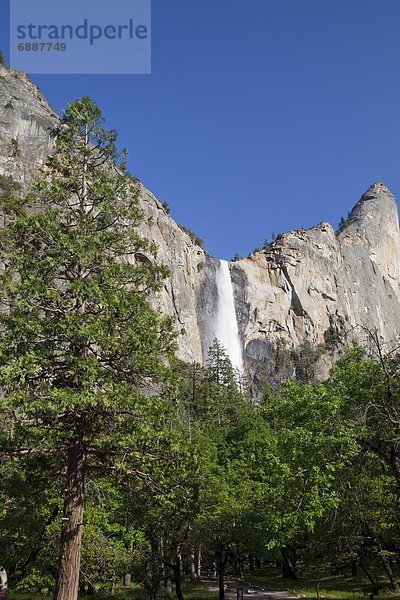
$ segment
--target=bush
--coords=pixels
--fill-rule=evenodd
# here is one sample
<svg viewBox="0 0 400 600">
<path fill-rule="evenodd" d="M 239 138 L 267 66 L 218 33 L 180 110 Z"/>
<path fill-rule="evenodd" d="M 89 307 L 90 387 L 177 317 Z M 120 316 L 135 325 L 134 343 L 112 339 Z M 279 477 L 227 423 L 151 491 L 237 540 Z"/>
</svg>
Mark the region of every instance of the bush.
<svg viewBox="0 0 400 600">
<path fill-rule="evenodd" d="M 168 214 L 170 214 L 170 209 L 169 205 L 167 201 L 163 201 L 162 204 L 163 207 L 167 213 Z"/>
<path fill-rule="evenodd" d="M 323 348 L 320 346 L 313 346 L 309 340 L 305 340 L 296 350 L 291 350 L 291 356 L 294 363 L 296 380 L 305 383 L 312 383 L 315 377 L 315 365 L 323 352 Z"/>
<path fill-rule="evenodd" d="M 178 224 L 179 228 L 188 235 L 193 243 L 199 246 L 204 249 L 204 240 L 202 239 L 198 236 L 189 228 L 182 225 Z"/>
<path fill-rule="evenodd" d="M 11 143 L 10 148 L 11 152 L 11 156 L 15 158 L 19 157 L 21 153 L 20 150 L 20 148 L 18 140 L 14 139 L 11 139 Z"/>
<path fill-rule="evenodd" d="M 4 66 L 5 62 L 4 54 L 2 50 L 0 50 L 0 65 L 3 66 Z"/>
</svg>

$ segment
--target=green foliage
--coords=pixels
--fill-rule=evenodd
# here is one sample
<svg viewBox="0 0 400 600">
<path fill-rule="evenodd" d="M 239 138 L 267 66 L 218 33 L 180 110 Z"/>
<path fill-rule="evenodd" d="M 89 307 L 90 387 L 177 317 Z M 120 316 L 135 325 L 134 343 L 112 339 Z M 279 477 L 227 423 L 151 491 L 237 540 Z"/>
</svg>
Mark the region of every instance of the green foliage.
<svg viewBox="0 0 400 600">
<path fill-rule="evenodd" d="M 342 336 L 338 330 L 335 326 L 331 324 L 324 333 L 325 346 L 327 350 L 335 350 L 342 340 Z"/>
<path fill-rule="evenodd" d="M 11 139 L 10 147 L 11 155 L 14 158 L 19 158 L 21 153 L 19 143 L 17 139 Z"/>
<path fill-rule="evenodd" d="M 276 540 L 280 540 L 281 546 L 298 541 L 308 532 L 313 532 L 318 521 L 325 515 L 328 510 L 337 506 L 339 499 L 336 488 L 336 474 L 346 467 L 358 450 L 353 428 L 338 423 L 338 416 L 341 406 L 341 400 L 339 396 L 329 392 L 324 385 L 312 386 L 288 382 L 277 391 L 268 393 L 262 406 L 263 411 L 277 437 L 277 455 L 282 466 L 283 476 L 276 491 L 276 508 L 273 514 L 274 520 L 272 524 Z M 301 506 L 301 511 L 296 510 L 296 506 Z"/>
<path fill-rule="evenodd" d="M 22 460 L 15 458 L 2 461 L 2 476 L 0 488 L 0 504 L 2 508 L 0 515 L 0 526 L 1 563 L 7 565 L 9 573 L 18 583 L 20 589 L 48 587 L 52 576 L 48 569 L 48 560 L 57 544 L 51 531 L 55 521 L 60 517 L 61 505 L 58 490 L 61 483 L 60 476 L 54 476 L 61 464 L 55 455 L 31 455 Z M 2 439 L 4 439 L 4 430 L 2 427 Z M 58 531 L 56 537 L 58 542 Z"/>
<path fill-rule="evenodd" d="M 371 452 L 388 467 L 399 482 L 400 480 L 400 454 L 397 442 L 400 429 L 399 409 L 400 387 L 399 365 L 400 359 L 400 354 L 392 349 L 387 352 L 374 335 L 371 341 L 377 357 L 366 357 L 362 350 L 356 349 L 348 353 L 334 366 L 331 385 L 340 391 L 345 401 L 344 410 L 359 427 L 359 443 L 362 449 Z"/>
<path fill-rule="evenodd" d="M 326 383 L 310 386 L 289 382 L 277 390 L 268 392 L 262 408 L 277 435 L 277 454 L 284 469 L 283 490 L 272 511 L 280 544 L 294 546 L 304 562 L 317 566 L 323 557 L 325 565 L 333 569 L 342 569 L 350 564 L 359 565 L 373 578 L 373 571 L 379 566 L 387 571 L 394 589 L 396 585 L 390 564 L 391 559 L 397 559 L 399 543 L 397 482 L 399 478 L 397 441 L 398 371 L 398 356 L 392 353 L 385 356 L 377 349 L 378 360 L 366 357 L 363 351 L 356 349 L 347 354 L 334 368 L 332 377 Z"/>
<path fill-rule="evenodd" d="M 0 66 L 4 66 L 5 62 L 5 59 L 4 54 L 2 50 L 0 50 Z"/>
<path fill-rule="evenodd" d="M 216 339 L 210 348 L 207 365 L 203 370 L 198 367 L 184 368 L 182 375 L 180 394 L 181 405 L 187 415 L 187 421 L 192 443 L 197 445 L 201 471 L 198 507 L 191 524 L 190 547 L 201 547 L 204 561 L 210 566 L 215 561 L 222 578 L 229 560 L 237 560 L 247 552 L 256 549 L 263 553 L 265 529 L 265 515 L 263 506 L 268 504 L 270 484 L 275 465 L 269 426 L 245 394 L 243 383 L 233 368 L 225 351 Z"/>
<path fill-rule="evenodd" d="M 169 321 L 152 312 L 147 302 L 148 292 L 158 290 L 167 271 L 154 263 L 155 247 L 138 236 L 135 228 L 142 218 L 137 201 L 137 193 L 126 176 L 124 162 L 117 163 L 112 172 L 102 167 L 106 160 L 116 160 L 116 133 L 102 131 L 100 111 L 86 98 L 69 107 L 57 135 L 57 150 L 49 162 L 55 176 L 41 178 L 17 206 L 4 197 L 2 208 L 10 213 L 11 223 L 3 232 L 3 260 L 8 265 L 2 275 L 2 300 L 12 308 L 1 315 L 4 331 L 1 353 L 3 366 L 2 377 L 9 390 L 8 398 L 24 406 L 24 398 L 29 389 L 29 412 L 41 409 L 57 414 L 74 405 L 98 411 L 109 410 L 111 393 L 114 408 L 120 403 L 125 406 L 131 393 L 136 396 L 133 387 L 140 379 L 165 373 L 159 357 L 174 348 Z M 134 256 L 140 252 L 147 255 L 150 261 L 121 261 L 121 257 Z"/>
<path fill-rule="evenodd" d="M 342 215 L 338 224 L 338 228 L 337 233 L 339 233 L 345 229 L 345 228 L 348 224 L 348 222 L 351 212 L 349 211 L 346 218 L 345 219 Z"/>
<path fill-rule="evenodd" d="M 195 366 L 180 365 L 181 381 L 177 407 L 178 420 L 185 423 L 193 448 L 196 443 L 201 476 L 196 513 L 189 520 L 191 531 L 187 550 L 201 544 L 204 560 L 216 563 L 220 574 L 224 574 L 229 564 L 233 567 L 251 553 L 272 558 L 284 548 L 301 557 L 302 563 L 318 571 L 322 559 L 326 568 L 341 569 L 353 562 L 370 571 L 387 555 L 397 557 L 399 531 L 397 524 L 398 504 L 394 477 L 365 441 L 366 428 L 360 420 L 359 403 L 368 402 L 372 394 L 383 393 L 380 365 L 376 360 L 368 359 L 358 350 L 351 352 L 338 364 L 331 379 L 318 385 L 302 384 L 292 381 L 274 390 L 268 390 L 260 408 L 253 406 L 242 392 L 224 349 L 215 341 L 210 350 L 209 360 L 205 369 Z M 304 369 L 312 367 L 321 350 L 306 344 L 300 354 Z"/>
<path fill-rule="evenodd" d="M 183 231 L 189 236 L 193 243 L 201 247 L 202 248 L 204 248 L 204 240 L 202 239 L 189 228 L 182 225 L 178 224 L 179 228 Z"/>
<path fill-rule="evenodd" d="M 140 531 L 135 531 L 126 520 L 127 508 L 126 510 L 127 497 L 112 482 L 101 480 L 92 480 L 88 486 L 84 536 L 81 569 L 84 582 L 91 585 L 95 588 L 102 588 L 109 589 L 110 585 L 116 584 L 131 567 L 129 554 L 127 550 L 131 541 L 141 539 Z"/>
<path fill-rule="evenodd" d="M 297 349 L 290 352 L 294 363 L 296 379 L 300 382 L 305 383 L 312 383 L 315 379 L 315 366 L 323 351 L 322 347 L 315 347 L 306 339 Z"/>
<path fill-rule="evenodd" d="M 270 242 L 269 238 L 265 238 L 263 245 L 263 249 L 265 250 L 272 242 L 274 242 L 277 237 L 275 233 L 275 232 L 272 231 L 271 234 L 271 240 Z"/>
<path fill-rule="evenodd" d="M 35 543 L 28 536 L 29 527 L 42 535 L 42 548 L 31 562 L 37 581 L 39 556 L 48 575 L 54 575 L 54 556 L 57 552 L 61 514 L 46 526 L 49 509 L 60 501 L 69 444 L 81 432 L 87 455 L 86 472 L 98 471 L 98 478 L 118 473 L 120 483 L 140 475 L 145 478 L 147 448 L 158 431 L 154 429 L 168 402 L 159 396 L 168 393 L 169 371 L 166 360 L 175 350 L 175 339 L 170 320 L 154 312 L 149 305 L 149 295 L 159 290 L 167 273 L 166 268 L 156 263 L 156 246 L 138 235 L 137 229 L 143 218 L 138 203 L 138 188 L 125 171 L 125 154 L 118 155 L 116 150 L 117 134 L 113 131 L 104 131 L 100 110 L 88 97 L 69 105 L 54 135 L 56 142 L 55 153 L 48 161 L 48 173 L 33 184 L 27 195 L 19 196 L 11 179 L 1 178 L 1 209 L 8 219 L 1 233 L 1 305 L 0 376 L 3 393 L 1 400 L 0 452 L 3 470 L 11 475 L 1 481 L 1 494 L 5 500 L 11 494 L 16 505 L 5 502 L 0 527 L 5 536 L 4 551 L 16 540 L 9 554 L 2 557 L 9 569 L 26 577 L 28 555 Z M 105 513 L 89 506 L 84 562 L 90 577 L 99 577 L 99 564 L 111 578 L 121 573 L 121 550 L 125 532 L 117 526 L 109 506 Z M 18 457 L 18 480 L 11 478 Z M 35 491 L 33 482 L 24 478 L 37 474 Z M 40 463 L 36 471 L 31 471 L 34 458 Z M 42 554 L 52 547 L 51 556 Z M 147 261 L 135 259 L 145 254 Z M 34 503 L 37 492 L 41 498 Z"/>
<path fill-rule="evenodd" d="M 163 207 L 167 213 L 168 214 L 170 214 L 170 209 L 169 205 L 167 201 L 163 201 L 162 204 Z"/>
<path fill-rule="evenodd" d="M 16 193 L 20 189 L 20 185 L 10 176 L 0 174 L 0 196 L 3 200 L 4 204 L 8 204 L 12 203 L 12 202 L 15 197 Z"/>
</svg>

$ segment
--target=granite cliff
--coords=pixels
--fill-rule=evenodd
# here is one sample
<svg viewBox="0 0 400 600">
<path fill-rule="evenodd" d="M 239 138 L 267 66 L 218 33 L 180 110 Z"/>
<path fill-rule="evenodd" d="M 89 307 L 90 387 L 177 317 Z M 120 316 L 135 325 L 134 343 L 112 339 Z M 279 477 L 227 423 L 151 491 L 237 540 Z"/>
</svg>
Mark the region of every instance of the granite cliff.
<svg viewBox="0 0 400 600">
<path fill-rule="evenodd" d="M 179 354 L 182 359 L 188 361 L 200 361 L 202 356 L 201 337 L 197 321 L 197 300 L 198 290 L 202 280 L 201 272 L 205 262 L 206 254 L 202 248 L 193 243 L 189 235 L 177 225 L 161 202 L 156 199 L 145 187 L 139 184 L 142 207 L 147 217 L 152 218 L 142 226 L 143 234 L 154 240 L 157 245 L 159 259 L 171 269 L 171 276 L 155 303 L 161 309 L 174 317 L 179 335 Z M 58 117 L 36 86 L 31 83 L 25 74 L 0 66 L 0 173 L 11 175 L 23 185 L 27 185 L 32 178 L 43 167 L 46 157 L 52 150 L 51 128 L 57 123 Z"/>
<path fill-rule="evenodd" d="M 233 264 L 232 269 L 235 284 L 240 327 L 245 344 L 246 361 L 253 374 L 262 371 L 266 360 L 276 357 L 276 347 L 283 342 L 286 348 L 300 348 L 307 339 L 314 348 L 319 346 L 322 355 L 317 365 L 317 376 L 322 377 L 327 375 L 330 364 L 343 347 L 366 342 L 366 330 L 377 331 L 383 340 L 389 341 L 400 334 L 400 241 L 397 206 L 394 198 L 383 183 L 375 183 L 367 190 L 353 209 L 345 223 L 336 234 L 330 223 L 324 222 L 308 230 L 299 229 L 282 235 L 262 252 Z"/>
<path fill-rule="evenodd" d="M 292 374 L 297 365 L 292 356 L 307 343 L 319 350 L 315 366 L 317 377 L 323 377 L 343 346 L 365 341 L 365 328 L 377 331 L 386 341 L 400 335 L 400 245 L 397 204 L 390 191 L 380 182 L 370 187 L 355 206 L 337 234 L 329 223 L 322 223 L 308 230 L 300 229 L 281 235 L 262 251 L 230 264 L 237 318 L 247 373 L 254 382 L 266 375 L 277 380 Z M 157 243 L 159 260 L 170 267 L 171 276 L 155 303 L 159 308 L 174 317 L 179 335 L 179 355 L 183 360 L 202 362 L 214 335 L 218 295 L 216 280 L 217 260 L 211 257 L 172 219 L 163 205 L 140 184 L 141 203 L 151 222 L 143 225 L 143 232 Z M 11 174 L 25 186 L 41 168 L 52 147 L 49 131 L 58 118 L 38 89 L 23 74 L 0 66 L 0 173 Z"/>
</svg>

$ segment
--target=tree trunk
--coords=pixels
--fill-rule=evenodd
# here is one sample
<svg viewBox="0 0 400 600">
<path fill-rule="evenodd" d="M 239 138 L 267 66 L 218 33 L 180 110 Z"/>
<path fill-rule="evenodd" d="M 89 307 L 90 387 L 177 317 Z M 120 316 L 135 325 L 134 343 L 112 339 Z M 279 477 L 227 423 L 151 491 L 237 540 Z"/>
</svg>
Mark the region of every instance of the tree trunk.
<svg viewBox="0 0 400 600">
<path fill-rule="evenodd" d="M 177 554 L 175 558 L 175 564 L 169 562 L 165 563 L 168 567 L 170 567 L 172 571 L 174 576 L 174 580 L 176 595 L 179 600 L 184 600 L 182 589 L 181 581 L 181 561 L 180 554 Z"/>
<path fill-rule="evenodd" d="M 380 558 L 383 566 L 388 576 L 392 589 L 396 592 L 400 591 L 400 586 L 397 579 L 392 567 L 389 557 L 383 549 L 380 553 Z"/>
<path fill-rule="evenodd" d="M 167 598 L 171 597 L 172 593 L 172 583 L 170 577 L 166 577 L 165 581 L 164 582 L 164 594 Z"/>
<path fill-rule="evenodd" d="M 193 548 L 190 555 L 190 573 L 191 579 L 192 581 L 196 581 L 197 578 L 196 573 L 195 556 Z"/>
<path fill-rule="evenodd" d="M 47 521 L 45 523 L 34 546 L 31 551 L 26 560 L 23 567 L 24 571 L 28 566 L 28 565 L 36 560 L 39 553 L 43 548 L 46 544 L 46 530 L 56 519 L 58 515 L 59 511 L 59 507 L 57 505 L 53 510 Z"/>
<path fill-rule="evenodd" d="M 400 454 L 398 449 L 398 445 L 396 443 L 391 449 L 387 461 L 392 468 L 395 476 L 398 482 L 400 482 Z"/>
<path fill-rule="evenodd" d="M 219 600 L 225 600 L 225 595 L 224 576 L 224 569 L 222 569 L 218 571 L 218 580 L 219 596 Z"/>
<path fill-rule="evenodd" d="M 94 584 L 92 582 L 88 582 L 87 594 L 88 596 L 92 596 L 96 595 L 98 591 Z"/>
<path fill-rule="evenodd" d="M 7 590 L 7 584 L 8 578 L 6 570 L 1 565 L 0 570 L 0 591 L 3 592 Z"/>
<path fill-rule="evenodd" d="M 235 577 L 241 578 L 240 577 L 240 571 L 239 560 L 237 556 L 235 556 L 233 560 L 233 570 Z"/>
<path fill-rule="evenodd" d="M 79 587 L 79 579 L 84 509 L 86 452 L 84 442 L 83 423 L 77 422 L 75 429 L 75 434 L 70 443 L 68 453 L 68 460 L 61 540 L 55 595 L 55 600 L 77 600 Z"/>
<path fill-rule="evenodd" d="M 178 600 L 184 600 L 181 583 L 182 581 L 182 576 L 183 570 L 180 551 L 179 551 L 176 556 L 176 564 L 175 579 L 175 583 L 176 593 Z"/>
<path fill-rule="evenodd" d="M 225 591 L 224 578 L 225 570 L 228 560 L 228 556 L 226 552 L 224 557 L 224 554 L 222 549 L 218 551 L 216 558 L 216 568 L 218 576 L 219 600 L 225 600 Z"/>
<path fill-rule="evenodd" d="M 297 579 L 296 571 L 296 567 L 294 557 L 292 557 L 288 548 L 282 548 L 281 552 L 282 558 L 282 578 L 289 578 L 294 580 Z"/>
<path fill-rule="evenodd" d="M 179 566 L 180 577 L 181 581 L 184 581 L 185 577 L 184 567 L 181 554 L 181 553 L 180 549 L 177 554 L 177 563 Z"/>
<path fill-rule="evenodd" d="M 124 579 L 123 586 L 127 588 L 131 586 L 132 577 L 131 573 L 126 573 L 124 577 Z M 133 551 L 133 544 L 131 541 L 128 546 L 127 551 L 131 558 Z"/>
<path fill-rule="evenodd" d="M 233 562 L 234 574 L 234 575 L 240 579 L 243 575 L 243 562 L 241 558 L 237 556 L 236 555 Z"/>
<path fill-rule="evenodd" d="M 249 569 L 250 571 L 254 571 L 255 567 L 254 555 L 252 554 L 250 554 L 249 559 Z"/>
<path fill-rule="evenodd" d="M 196 578 L 199 582 L 201 578 L 201 566 L 202 560 L 201 550 L 200 546 L 197 553 L 196 570 Z"/>
<path fill-rule="evenodd" d="M 357 563 L 354 559 L 351 563 L 351 571 L 352 577 L 357 577 L 358 573 L 357 567 Z"/>
<path fill-rule="evenodd" d="M 359 563 L 362 570 L 363 570 L 371 584 L 373 585 L 371 586 L 375 586 L 377 585 L 377 581 L 373 579 L 371 575 L 366 568 L 362 561 L 360 559 L 360 563 Z"/>
<path fill-rule="evenodd" d="M 184 600 L 183 591 L 182 593 L 181 577 L 181 573 L 179 568 L 175 573 L 175 578 L 174 578 L 176 594 L 178 600 Z"/>
</svg>

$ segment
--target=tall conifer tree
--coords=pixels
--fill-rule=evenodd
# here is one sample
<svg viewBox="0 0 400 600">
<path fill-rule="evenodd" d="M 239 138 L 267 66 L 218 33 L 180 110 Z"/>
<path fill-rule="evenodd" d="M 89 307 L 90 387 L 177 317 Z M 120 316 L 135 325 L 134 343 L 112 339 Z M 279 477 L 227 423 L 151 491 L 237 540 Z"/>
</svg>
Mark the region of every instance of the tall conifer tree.
<svg viewBox="0 0 400 600">
<path fill-rule="evenodd" d="M 70 104 L 55 134 L 55 152 L 48 162 L 44 174 L 24 197 L 17 197 L 4 190 L 0 207 L 6 215 L 6 224 L 1 233 L 1 298 L 0 383 L 5 395 L 1 398 L 2 412 L 12 416 L 11 434 L 2 437 L 2 455 L 21 456 L 25 454 L 57 452 L 66 472 L 63 484 L 64 504 L 59 562 L 55 600 L 75 600 L 78 594 L 80 557 L 84 517 L 85 477 L 88 469 L 96 465 L 105 471 L 123 467 L 135 469 L 130 452 L 134 445 L 135 428 L 140 418 L 157 401 L 142 393 L 167 377 L 166 357 L 174 350 L 174 337 L 170 321 L 154 312 L 149 306 L 149 296 L 160 288 L 167 269 L 155 263 L 155 247 L 137 233 L 137 227 L 144 219 L 138 204 L 138 184 L 125 172 L 125 157 L 117 154 L 115 131 L 104 131 L 101 112 L 89 97 Z"/>
</svg>

